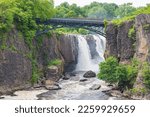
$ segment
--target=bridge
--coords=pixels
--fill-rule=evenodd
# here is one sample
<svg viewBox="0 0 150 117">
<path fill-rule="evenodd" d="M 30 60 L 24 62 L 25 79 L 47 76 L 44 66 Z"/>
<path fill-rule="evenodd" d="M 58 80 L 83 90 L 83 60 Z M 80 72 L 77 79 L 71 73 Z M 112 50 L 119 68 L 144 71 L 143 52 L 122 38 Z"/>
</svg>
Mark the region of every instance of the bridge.
<svg viewBox="0 0 150 117">
<path fill-rule="evenodd" d="M 82 28 L 88 30 L 92 32 L 94 32 L 98 34 L 100 34 L 100 35 L 105 37 L 104 24 L 104 22 L 100 20 L 96 19 L 84 19 L 80 18 L 82 19 L 66 18 L 54 18 L 44 21 L 40 21 L 38 18 L 36 22 L 38 24 L 43 24 L 45 27 L 45 29 L 41 31 L 39 30 L 36 35 L 38 35 L 48 32 L 49 30 L 53 30 L 58 28 L 69 27 L 78 28 Z M 50 28 L 47 28 L 47 26 L 50 26 Z"/>
</svg>

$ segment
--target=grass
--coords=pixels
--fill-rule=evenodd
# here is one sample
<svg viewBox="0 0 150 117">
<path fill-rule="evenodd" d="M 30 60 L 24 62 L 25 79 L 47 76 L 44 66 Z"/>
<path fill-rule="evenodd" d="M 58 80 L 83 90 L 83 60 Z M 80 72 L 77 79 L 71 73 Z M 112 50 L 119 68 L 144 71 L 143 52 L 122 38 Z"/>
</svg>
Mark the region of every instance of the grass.
<svg viewBox="0 0 150 117">
<path fill-rule="evenodd" d="M 63 60 L 58 59 L 54 59 L 48 62 L 48 67 L 53 66 L 61 65 L 62 61 Z"/>
</svg>

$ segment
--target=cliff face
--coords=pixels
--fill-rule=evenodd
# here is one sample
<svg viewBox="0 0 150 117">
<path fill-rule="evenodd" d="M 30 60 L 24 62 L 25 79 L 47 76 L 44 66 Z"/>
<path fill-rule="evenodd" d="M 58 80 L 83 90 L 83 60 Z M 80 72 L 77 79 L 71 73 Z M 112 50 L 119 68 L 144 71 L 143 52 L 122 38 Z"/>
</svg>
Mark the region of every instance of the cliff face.
<svg viewBox="0 0 150 117">
<path fill-rule="evenodd" d="M 135 20 L 136 36 L 136 47 L 135 58 L 139 60 L 142 63 L 146 62 L 144 61 L 150 62 L 150 15 L 141 15 L 137 16 Z M 142 83 L 144 82 L 142 76 L 142 67 L 139 71 L 138 75 L 136 79 L 136 81 L 134 85 L 134 88 L 140 89 L 145 88 L 144 84 Z"/>
<path fill-rule="evenodd" d="M 32 68 L 31 61 L 26 56 L 29 51 L 29 50 L 24 41 L 22 37 L 17 31 L 17 30 L 14 29 L 8 33 L 7 37 L 5 37 L 6 45 L 4 46 L 8 47 L 4 50 L 0 50 L 0 92 L 4 93 L 7 92 L 11 91 L 12 89 L 15 90 L 29 86 L 29 81 L 32 75 Z M 0 44 L 2 47 L 2 41 Z"/>
<path fill-rule="evenodd" d="M 127 61 L 131 58 L 132 58 L 134 54 L 134 50 L 133 45 L 134 44 L 133 40 L 128 37 L 128 33 L 130 29 L 133 25 L 133 21 L 129 21 L 124 23 L 120 26 L 118 28 L 117 26 L 113 24 L 109 24 L 106 30 L 106 35 L 107 45 L 106 52 L 106 56 L 114 56 L 118 58 L 119 60 L 123 61 L 127 60 Z"/>
<path fill-rule="evenodd" d="M 53 33 L 50 37 L 46 36 L 41 37 L 43 38 L 39 45 L 38 41 L 37 39 L 39 38 L 34 39 L 33 46 L 35 48 L 34 51 L 30 49 L 29 48 L 29 47 L 25 42 L 23 37 L 21 33 L 20 33 L 14 28 L 7 34 L 6 34 L 5 38 L 0 38 L 0 48 L 1 46 L 0 53 L 0 93 L 8 93 L 8 92 L 20 89 L 26 88 L 31 86 L 31 81 L 33 73 L 34 68 L 33 67 L 33 62 L 36 61 L 35 67 L 36 66 L 40 75 L 40 78 L 46 77 L 48 79 L 53 80 L 55 81 L 59 79 L 63 72 L 63 62 L 59 65 L 57 65 L 57 74 L 53 75 L 55 74 L 48 73 L 52 71 L 48 69 L 48 62 L 49 62 L 55 59 L 59 59 L 63 61 L 64 61 L 61 55 L 60 51 L 58 47 L 59 46 L 59 42 L 56 35 L 54 34 Z M 34 61 L 31 57 L 31 52 L 33 57 L 34 55 Z"/>
<path fill-rule="evenodd" d="M 150 15 L 141 15 L 137 16 L 135 20 L 136 34 L 136 51 L 135 55 L 137 59 L 138 58 L 141 62 L 142 61 L 148 60 L 146 61 L 150 62 Z"/>
<path fill-rule="evenodd" d="M 134 21 L 129 21 L 125 22 L 120 26 L 116 26 L 116 25 L 111 23 L 107 26 L 106 33 L 107 46 L 106 50 L 106 57 L 110 56 L 114 56 L 118 58 L 121 62 L 128 61 L 130 61 L 130 59 L 135 58 L 140 61 L 139 66 L 139 72 L 137 76 L 136 80 L 133 87 L 137 89 L 140 89 L 145 88 L 143 81 L 142 74 L 142 63 L 146 62 L 144 61 L 150 62 L 150 15 L 146 15 L 142 14 L 136 17 Z M 133 28 L 134 26 L 135 30 L 134 40 L 130 37 L 129 36 L 130 29 Z M 140 98 L 142 98 L 141 96 Z"/>
<path fill-rule="evenodd" d="M 134 54 L 136 58 L 145 61 L 145 60 L 149 61 L 150 59 L 149 55 L 150 41 L 150 15 L 144 15 L 144 14 L 136 17 L 134 21 L 127 21 L 122 24 L 119 26 L 116 25 L 112 23 L 109 24 L 106 29 L 106 35 L 107 45 L 106 52 L 106 56 L 114 56 L 118 58 L 122 61 L 128 60 L 132 58 L 133 58 Z M 130 29 L 133 27 L 135 27 L 135 41 L 130 37 L 129 36 Z"/>
<path fill-rule="evenodd" d="M 62 56 L 64 58 L 65 64 L 64 63 L 65 67 L 64 65 L 65 72 L 69 72 L 74 70 L 76 66 L 77 62 L 78 52 L 78 43 L 77 36 L 73 35 L 61 35 L 58 37 L 59 43 L 59 49 Z"/>
</svg>

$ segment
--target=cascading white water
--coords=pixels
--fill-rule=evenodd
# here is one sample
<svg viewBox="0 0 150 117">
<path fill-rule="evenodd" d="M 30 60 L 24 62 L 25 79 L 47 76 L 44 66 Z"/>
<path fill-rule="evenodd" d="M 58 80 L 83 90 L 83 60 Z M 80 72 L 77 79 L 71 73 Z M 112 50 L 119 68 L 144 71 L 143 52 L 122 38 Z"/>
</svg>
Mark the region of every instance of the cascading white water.
<svg viewBox="0 0 150 117">
<path fill-rule="evenodd" d="M 87 42 L 86 37 L 79 35 L 77 36 L 78 40 L 78 62 L 76 67 L 76 71 L 86 71 L 91 70 L 97 72 L 99 71 L 99 63 L 105 60 L 103 54 L 104 56 L 105 47 L 106 43 L 105 38 L 101 37 L 98 35 L 93 35 L 94 38 L 96 43 L 96 50 L 98 54 L 96 58 L 92 59 L 88 43 Z"/>
<path fill-rule="evenodd" d="M 79 46 L 78 55 L 78 62 L 76 67 L 76 71 L 86 71 L 91 69 L 92 65 L 91 56 L 90 52 L 89 47 L 86 40 L 83 36 L 79 35 L 77 36 L 78 38 L 78 48 Z"/>
<path fill-rule="evenodd" d="M 93 35 L 94 38 L 96 42 L 96 50 L 99 56 L 100 57 L 97 57 L 98 60 L 96 61 L 101 62 L 105 60 L 104 55 L 105 50 L 106 46 L 106 40 L 103 36 L 97 35 Z"/>
</svg>

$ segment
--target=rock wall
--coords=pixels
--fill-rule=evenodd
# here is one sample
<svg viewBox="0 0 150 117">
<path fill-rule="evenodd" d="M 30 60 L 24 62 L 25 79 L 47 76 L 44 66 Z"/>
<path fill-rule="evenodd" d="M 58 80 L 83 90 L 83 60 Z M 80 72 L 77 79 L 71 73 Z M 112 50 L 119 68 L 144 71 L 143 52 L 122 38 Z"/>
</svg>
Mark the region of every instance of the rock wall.
<svg viewBox="0 0 150 117">
<path fill-rule="evenodd" d="M 144 61 L 150 62 L 150 15 L 142 15 L 144 14 L 137 16 L 135 19 L 136 36 L 136 47 L 135 58 L 136 58 L 142 63 L 146 62 Z M 136 81 L 134 85 L 134 88 L 140 89 L 145 88 L 145 87 L 143 83 L 144 82 L 142 76 L 142 67 L 140 71 L 139 69 L 138 77 L 137 75 Z M 142 96 L 138 98 L 143 98 Z"/>
<path fill-rule="evenodd" d="M 140 15 L 136 17 L 135 20 L 136 36 L 136 51 L 135 55 L 137 59 L 138 58 L 141 61 L 145 61 L 145 60 L 149 62 L 150 62 L 150 15 Z"/>
<path fill-rule="evenodd" d="M 145 88 L 143 81 L 142 74 L 142 63 L 146 62 L 144 61 L 150 62 L 150 15 L 143 14 L 136 16 L 135 20 L 131 21 L 127 21 L 122 24 L 123 25 L 117 26 L 116 25 L 111 23 L 107 26 L 106 33 L 107 46 L 106 50 L 106 57 L 110 56 L 114 56 L 118 58 L 121 62 L 130 61 L 130 59 L 135 58 L 139 60 L 140 61 L 139 66 L 139 72 L 137 76 L 136 80 L 133 87 L 140 90 L 141 89 Z M 128 37 L 129 30 L 134 26 L 135 28 L 135 41 L 134 41 Z M 141 95 L 138 99 L 142 99 L 143 97 L 143 95 Z M 135 98 L 135 97 L 137 98 L 137 96 L 133 97 Z"/>
<path fill-rule="evenodd" d="M 77 36 L 75 35 L 61 35 L 58 37 L 59 43 L 59 49 L 61 54 L 64 59 L 65 63 L 64 70 L 65 68 L 65 72 L 70 72 L 74 70 L 76 66 L 77 62 L 78 52 L 78 43 Z"/>
<path fill-rule="evenodd" d="M 106 38 L 107 42 L 106 53 L 106 57 L 110 56 L 114 56 L 121 60 L 122 61 L 128 60 L 134 57 L 134 56 L 138 59 L 145 61 L 145 60 L 150 61 L 150 50 L 149 52 L 150 44 L 150 15 L 146 15 L 143 14 L 136 16 L 135 20 L 131 21 L 127 21 L 118 26 L 117 25 L 112 23 L 108 24 L 107 28 L 106 29 Z M 135 41 L 136 39 L 135 43 L 134 41 L 128 34 L 130 30 L 134 25 L 135 29 L 135 34 L 136 32 Z"/>
<path fill-rule="evenodd" d="M 62 58 L 58 45 L 59 47 L 59 42 L 56 35 L 54 33 L 50 36 L 45 36 L 47 35 L 42 36 L 42 40 L 39 45 L 37 38 L 34 39 L 33 43 L 34 51 L 29 49 L 29 47 L 25 42 L 23 37 L 21 33 L 19 32 L 14 28 L 7 34 L 6 33 L 4 38 L 0 37 L 0 48 L 1 46 L 0 53 L 0 93 L 9 93 L 9 92 L 21 89 L 30 87 L 31 85 L 32 72 L 33 70 L 32 62 L 35 62 L 31 58 L 31 53 L 35 55 L 33 55 L 37 63 L 37 68 L 41 76 L 40 77 L 42 80 L 45 76 L 48 79 L 55 81 L 59 80 L 59 79 L 62 75 L 64 67 L 63 66 L 63 61 L 64 61 L 63 56 Z M 55 75 L 48 72 L 51 72 L 48 67 L 48 62 L 55 59 L 60 59 L 62 60 L 61 64 L 56 66 L 57 68 L 56 72 L 57 71 Z M 4 46 L 4 42 L 5 40 L 5 44 Z"/>
<path fill-rule="evenodd" d="M 118 27 L 114 24 L 109 24 L 106 30 L 106 38 L 107 42 L 106 51 L 106 57 L 110 56 L 114 56 L 118 58 L 120 61 L 124 61 L 128 60 L 127 61 L 134 56 L 134 53 L 135 49 L 134 51 L 133 44 L 134 44 L 133 40 L 128 37 L 128 33 L 131 27 L 132 28 L 134 24 L 134 22 L 132 21 L 128 21 L 124 23 Z"/>
</svg>

